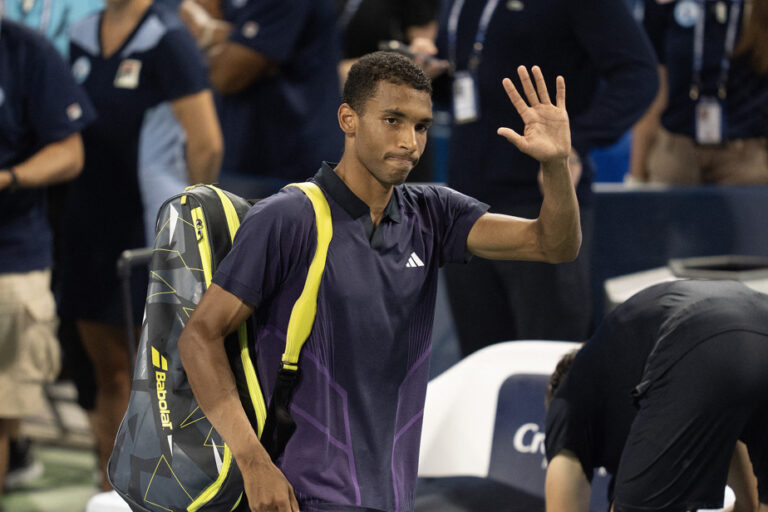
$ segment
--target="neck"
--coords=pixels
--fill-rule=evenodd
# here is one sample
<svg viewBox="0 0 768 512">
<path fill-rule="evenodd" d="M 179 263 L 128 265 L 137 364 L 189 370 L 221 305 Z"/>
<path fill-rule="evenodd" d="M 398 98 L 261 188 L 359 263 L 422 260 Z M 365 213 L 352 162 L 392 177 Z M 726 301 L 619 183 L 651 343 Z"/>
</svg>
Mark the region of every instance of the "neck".
<svg viewBox="0 0 768 512">
<path fill-rule="evenodd" d="M 355 159 L 348 158 L 346 152 L 334 170 L 351 191 L 369 207 L 372 220 L 377 227 L 389 202 L 392 195 L 394 186 L 390 184 L 385 184 L 376 179 L 365 167 L 362 163 Z"/>
</svg>

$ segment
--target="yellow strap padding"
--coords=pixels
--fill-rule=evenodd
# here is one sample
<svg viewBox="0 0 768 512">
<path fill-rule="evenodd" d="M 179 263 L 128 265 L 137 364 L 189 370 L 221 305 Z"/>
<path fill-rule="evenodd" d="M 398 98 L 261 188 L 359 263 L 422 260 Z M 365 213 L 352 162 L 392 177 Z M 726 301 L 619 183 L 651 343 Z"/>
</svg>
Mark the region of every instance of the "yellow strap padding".
<svg viewBox="0 0 768 512">
<path fill-rule="evenodd" d="M 322 191 L 316 184 L 308 182 L 287 185 L 298 187 L 305 193 L 312 203 L 316 219 L 317 245 L 308 273 L 303 290 L 293 307 L 288 325 L 286 337 L 286 348 L 282 358 L 283 363 L 289 365 L 297 365 L 300 352 L 311 331 L 315 319 L 317 308 L 317 297 L 322 276 L 325 268 L 328 249 L 333 232 L 330 208 Z"/>
<path fill-rule="evenodd" d="M 202 207 L 198 207 L 191 209 L 191 216 L 193 220 L 194 228 L 196 234 L 198 245 L 204 276 L 206 289 L 210 286 L 212 278 L 212 258 L 210 245 L 208 241 L 208 232 L 206 222 L 202 211 Z"/>
</svg>

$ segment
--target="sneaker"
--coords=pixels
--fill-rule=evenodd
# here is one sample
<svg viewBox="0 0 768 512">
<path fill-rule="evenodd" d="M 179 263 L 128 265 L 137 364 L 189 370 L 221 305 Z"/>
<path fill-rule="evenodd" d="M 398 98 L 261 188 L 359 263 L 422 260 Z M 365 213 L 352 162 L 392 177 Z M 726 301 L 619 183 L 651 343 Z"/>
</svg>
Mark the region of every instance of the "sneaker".
<svg viewBox="0 0 768 512">
<path fill-rule="evenodd" d="M 25 438 L 21 438 L 16 440 L 11 440 L 10 445 L 10 449 L 9 464 L 4 483 L 4 488 L 9 491 L 21 488 L 42 476 L 43 472 L 43 465 L 33 457 L 31 449 L 31 442 Z"/>
</svg>

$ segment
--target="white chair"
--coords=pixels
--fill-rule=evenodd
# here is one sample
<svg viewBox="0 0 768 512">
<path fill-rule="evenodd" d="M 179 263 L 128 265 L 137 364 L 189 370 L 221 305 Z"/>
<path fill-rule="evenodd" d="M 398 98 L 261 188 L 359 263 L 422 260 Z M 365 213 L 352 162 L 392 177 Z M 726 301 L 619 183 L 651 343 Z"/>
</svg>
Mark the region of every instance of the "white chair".
<svg viewBox="0 0 768 512">
<path fill-rule="evenodd" d="M 419 469 L 419 477 L 465 476 L 488 477 L 498 397 L 502 384 L 511 376 L 518 374 L 536 374 L 547 375 L 552 372 L 562 355 L 577 347 L 579 343 L 552 341 L 516 341 L 495 344 L 470 355 L 430 382 L 427 389 L 423 423 Z M 543 401 L 544 396 L 531 398 Z"/>
</svg>

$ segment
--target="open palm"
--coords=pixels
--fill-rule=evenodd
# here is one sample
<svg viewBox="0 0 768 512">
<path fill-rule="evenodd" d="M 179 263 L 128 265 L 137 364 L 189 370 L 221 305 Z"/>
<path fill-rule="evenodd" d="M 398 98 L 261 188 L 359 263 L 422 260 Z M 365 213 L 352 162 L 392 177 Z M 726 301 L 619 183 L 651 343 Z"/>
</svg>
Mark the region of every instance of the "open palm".
<svg viewBox="0 0 768 512">
<path fill-rule="evenodd" d="M 507 139 L 525 153 L 543 163 L 552 160 L 568 157 L 571 147 L 569 120 L 565 105 L 565 81 L 560 75 L 556 79 L 556 104 L 551 102 L 541 70 L 537 65 L 532 68 L 533 76 L 536 83 L 535 89 L 527 69 L 520 65 L 517 70 L 528 102 L 523 99 L 509 78 L 503 79 L 503 85 L 512 103 L 524 122 L 524 131 L 522 135 L 507 127 L 500 127 L 497 133 Z"/>
</svg>

